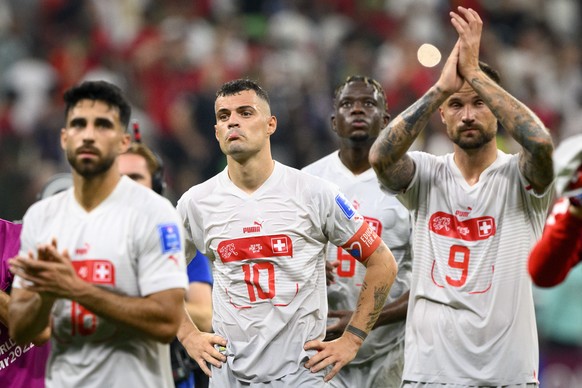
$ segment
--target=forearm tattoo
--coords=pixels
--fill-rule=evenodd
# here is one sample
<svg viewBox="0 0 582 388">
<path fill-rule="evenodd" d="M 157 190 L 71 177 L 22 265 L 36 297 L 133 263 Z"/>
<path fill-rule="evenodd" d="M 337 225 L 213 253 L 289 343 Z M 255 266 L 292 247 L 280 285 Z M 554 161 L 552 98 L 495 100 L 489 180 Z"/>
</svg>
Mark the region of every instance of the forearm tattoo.
<svg viewBox="0 0 582 388">
<path fill-rule="evenodd" d="M 553 179 L 552 159 L 553 145 L 551 135 L 540 119 L 526 106 L 490 79 L 473 78 L 470 82 L 474 90 L 478 93 L 506 131 L 523 147 L 523 153 L 520 159 L 520 170 L 536 190 L 543 191 L 550 184 Z"/>
<path fill-rule="evenodd" d="M 442 101 L 438 97 L 440 93 L 436 89 L 432 89 L 423 96 L 396 118 L 388 127 L 386 131 L 381 132 L 378 140 L 379 144 L 379 149 L 382 159 L 393 163 L 402 157 L 402 156 L 410 147 L 418 135 L 426 126 L 432 114 L 438 107 Z"/>
<path fill-rule="evenodd" d="M 414 175 L 414 165 L 411 159 L 406 156 L 406 153 L 420 133 L 426 126 L 431 116 L 438 108 L 443 99 L 443 95 L 439 90 L 432 88 L 423 96 L 396 118 L 388 127 L 385 131 L 381 132 L 374 146 L 379 160 L 376 170 L 381 181 L 388 187 L 396 191 L 404 190 Z"/>
</svg>

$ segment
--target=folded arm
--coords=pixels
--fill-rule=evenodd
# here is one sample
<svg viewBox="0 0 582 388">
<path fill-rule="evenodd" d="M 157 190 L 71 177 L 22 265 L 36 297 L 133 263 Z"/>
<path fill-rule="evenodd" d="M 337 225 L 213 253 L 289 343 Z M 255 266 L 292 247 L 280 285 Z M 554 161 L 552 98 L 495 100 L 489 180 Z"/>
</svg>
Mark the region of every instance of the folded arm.
<svg viewBox="0 0 582 388">
<path fill-rule="evenodd" d="M 33 258 L 31 254 L 10 259 L 10 270 L 23 279 L 22 288 L 13 290 L 13 296 L 9 308 L 9 322 L 13 339 L 20 343 L 29 341 L 47 327 L 51 308 L 57 298 L 68 299 L 78 303 L 93 313 L 116 323 L 135 329 L 148 337 L 168 344 L 176 335 L 180 324 L 185 290 L 178 288 L 165 290 L 142 297 L 137 297 L 122 295 L 89 283 L 80 278 L 73 267 L 67 252 L 59 253 L 56 249 L 56 245 L 50 244 L 39 248 L 38 259 Z"/>
</svg>

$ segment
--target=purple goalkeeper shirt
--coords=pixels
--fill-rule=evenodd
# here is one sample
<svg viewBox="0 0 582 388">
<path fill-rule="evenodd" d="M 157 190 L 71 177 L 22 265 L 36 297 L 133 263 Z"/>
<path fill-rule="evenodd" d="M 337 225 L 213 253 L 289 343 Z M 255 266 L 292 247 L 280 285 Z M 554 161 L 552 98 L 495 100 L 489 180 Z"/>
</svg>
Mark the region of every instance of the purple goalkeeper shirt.
<svg viewBox="0 0 582 388">
<path fill-rule="evenodd" d="M 48 343 L 42 346 L 35 346 L 30 344 L 18 347 L 8 335 L 8 328 L 0 322 L 0 378 L 1 386 L 15 388 L 43 388 L 46 364 L 50 349 Z M 8 268 L 8 259 L 16 255 L 20 246 L 20 233 L 23 225 L 13 223 L 0 219 L 0 251 L 1 255 L 0 266 L 0 289 L 5 292 L 9 289 L 13 279 L 13 275 Z"/>
</svg>

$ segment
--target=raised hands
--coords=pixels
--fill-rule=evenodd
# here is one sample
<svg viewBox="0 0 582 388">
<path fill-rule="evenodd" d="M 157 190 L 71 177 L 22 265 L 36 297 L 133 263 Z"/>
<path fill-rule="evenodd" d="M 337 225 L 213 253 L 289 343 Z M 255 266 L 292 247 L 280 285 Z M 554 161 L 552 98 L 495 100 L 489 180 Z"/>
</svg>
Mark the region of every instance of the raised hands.
<svg viewBox="0 0 582 388">
<path fill-rule="evenodd" d="M 459 73 L 463 78 L 468 80 L 472 72 L 479 71 L 479 52 L 482 32 L 483 22 L 475 10 L 462 7 L 458 7 L 458 13 L 450 11 L 451 23 L 457 32 L 459 36 L 455 49 L 458 45 L 458 62 L 457 69 Z"/>
<path fill-rule="evenodd" d="M 460 43 L 458 40 L 446 61 L 440 76 L 435 86 L 438 90 L 440 92 L 446 95 L 453 94 L 461 88 L 464 82 L 463 78 L 458 71 L 459 49 Z"/>
<path fill-rule="evenodd" d="M 445 63 L 439 79 L 436 85 L 440 92 L 447 94 L 451 94 L 459 90 L 462 86 L 465 80 L 470 80 L 472 72 L 479 71 L 479 52 L 483 22 L 474 10 L 462 7 L 458 7 L 458 13 L 450 11 L 451 23 L 459 35 L 459 37 L 448 58 Z"/>
</svg>

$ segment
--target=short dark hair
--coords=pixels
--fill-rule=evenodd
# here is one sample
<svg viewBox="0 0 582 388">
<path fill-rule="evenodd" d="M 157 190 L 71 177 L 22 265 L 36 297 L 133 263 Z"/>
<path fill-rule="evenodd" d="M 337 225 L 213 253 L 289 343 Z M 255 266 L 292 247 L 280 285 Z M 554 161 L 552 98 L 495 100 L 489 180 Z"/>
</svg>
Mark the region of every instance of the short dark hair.
<svg viewBox="0 0 582 388">
<path fill-rule="evenodd" d="M 86 99 L 96 101 L 101 101 L 119 109 L 120 120 L 125 130 L 128 127 L 131 115 L 131 107 L 119 87 L 105 81 L 86 81 L 69 89 L 64 93 L 63 97 L 65 104 L 65 119 L 70 111 L 80 100 Z"/>
<path fill-rule="evenodd" d="M 338 108 L 336 107 L 339 101 L 339 97 L 344 88 L 349 84 L 355 82 L 362 82 L 366 84 L 371 86 L 379 93 L 383 100 L 383 106 L 386 111 L 388 109 L 387 98 L 384 90 L 380 83 L 373 78 L 361 75 L 352 75 L 347 77 L 345 81 L 336 88 L 334 94 L 334 107 Z"/>
<path fill-rule="evenodd" d="M 257 96 L 265 101 L 270 105 L 270 100 L 268 95 L 266 91 L 254 81 L 249 79 L 237 79 L 225 83 L 217 90 L 216 95 L 217 98 L 220 97 L 230 96 L 241 93 L 243 91 L 251 90 L 255 92 Z"/>
<path fill-rule="evenodd" d="M 479 68 L 491 79 L 499 85 L 501 85 L 501 78 L 499 72 L 486 63 L 481 61 L 479 61 Z"/>
</svg>

